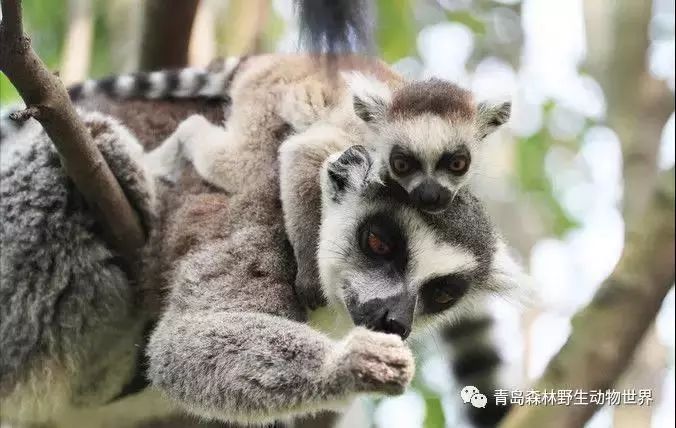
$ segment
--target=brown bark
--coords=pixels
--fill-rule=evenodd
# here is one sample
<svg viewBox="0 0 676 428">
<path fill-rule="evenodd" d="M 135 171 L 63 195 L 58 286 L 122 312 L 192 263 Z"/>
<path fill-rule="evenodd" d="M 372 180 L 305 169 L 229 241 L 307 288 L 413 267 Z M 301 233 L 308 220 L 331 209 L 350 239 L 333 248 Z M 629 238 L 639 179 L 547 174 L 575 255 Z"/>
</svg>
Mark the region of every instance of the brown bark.
<svg viewBox="0 0 676 428">
<path fill-rule="evenodd" d="M 675 232 L 674 227 L 674 169 L 661 176 L 660 183 L 641 221 L 630 224 L 624 252 L 616 270 L 602 285 L 588 306 L 576 314 L 572 321 L 572 331 L 567 342 L 548 365 L 542 377 L 536 383 L 532 389 L 541 391 L 546 389 L 605 390 L 612 387 L 630 362 L 640 341 L 653 322 L 665 296 L 671 288 L 674 281 Z M 516 407 L 501 426 L 505 428 L 520 427 L 582 427 L 598 408 L 594 405 L 572 406 L 540 406 Z"/>
<path fill-rule="evenodd" d="M 185 67 L 188 63 L 188 51 L 192 27 L 199 0 L 146 0 L 144 11 L 144 22 L 141 43 L 141 50 L 140 69 L 145 70 L 150 70 Z"/>
<path fill-rule="evenodd" d="M 590 51 L 588 65 L 591 72 L 601 85 L 606 97 L 608 125 L 616 132 L 622 145 L 623 157 L 624 197 L 623 206 L 626 220 L 630 221 L 641 214 L 648 202 L 657 178 L 657 160 L 663 127 L 674 109 L 674 98 L 666 83 L 652 76 L 646 66 L 649 43 L 649 27 L 652 14 L 652 2 L 646 1 L 624 0 L 611 1 L 588 0 L 584 3 Z"/>
<path fill-rule="evenodd" d="M 133 209 L 122 190 L 74 108 L 63 85 L 56 76 L 49 71 L 31 47 L 29 38 L 23 35 L 21 7 L 21 0 L 1 0 L 3 19 L 0 25 L 0 69 L 8 78 L 20 94 L 27 106 L 27 110 L 21 114 L 26 117 L 32 116 L 40 122 L 60 154 L 65 170 L 104 226 L 110 244 L 124 256 L 133 257 L 134 251 L 144 243 L 145 236 L 137 214 Z"/>
</svg>

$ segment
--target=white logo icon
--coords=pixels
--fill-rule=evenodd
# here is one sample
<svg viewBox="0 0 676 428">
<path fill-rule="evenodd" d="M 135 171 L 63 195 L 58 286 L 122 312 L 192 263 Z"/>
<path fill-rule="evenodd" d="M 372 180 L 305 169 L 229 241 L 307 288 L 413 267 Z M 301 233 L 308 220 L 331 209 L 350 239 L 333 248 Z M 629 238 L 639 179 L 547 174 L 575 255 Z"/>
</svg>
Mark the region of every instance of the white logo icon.
<svg viewBox="0 0 676 428">
<path fill-rule="evenodd" d="M 484 394 L 480 393 L 479 393 L 472 395 L 470 403 L 476 408 L 483 408 L 486 406 L 487 402 L 487 398 Z"/>
<path fill-rule="evenodd" d="M 466 386 L 461 390 L 460 394 L 462 399 L 464 403 L 469 403 L 473 395 L 478 394 L 479 392 L 478 388 L 474 386 L 468 385 L 470 386 Z"/>
<path fill-rule="evenodd" d="M 464 403 L 469 403 L 476 408 L 484 408 L 487 403 L 487 397 L 483 394 L 474 386 L 468 385 L 463 388 L 460 393 L 462 399 Z"/>
</svg>

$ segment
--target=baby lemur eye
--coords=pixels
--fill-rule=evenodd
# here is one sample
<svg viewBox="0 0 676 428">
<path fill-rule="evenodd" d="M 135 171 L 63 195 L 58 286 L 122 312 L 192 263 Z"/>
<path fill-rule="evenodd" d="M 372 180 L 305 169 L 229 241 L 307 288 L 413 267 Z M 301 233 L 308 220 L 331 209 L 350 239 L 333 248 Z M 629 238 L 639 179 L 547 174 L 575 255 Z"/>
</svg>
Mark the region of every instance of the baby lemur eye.
<svg viewBox="0 0 676 428">
<path fill-rule="evenodd" d="M 407 159 L 401 156 L 393 157 L 391 164 L 393 171 L 398 174 L 401 175 L 408 173 L 411 169 L 411 162 Z"/>
<path fill-rule="evenodd" d="M 449 163 L 448 168 L 454 175 L 461 175 L 466 173 L 469 167 L 470 162 L 469 158 L 463 154 L 459 154 L 452 157 Z"/>
<path fill-rule="evenodd" d="M 437 164 L 436 168 L 443 171 L 447 171 L 456 176 L 462 176 L 468 171 L 471 161 L 471 157 L 468 149 L 465 145 L 461 145 L 458 149 L 451 153 L 447 152 L 442 155 Z"/>
<path fill-rule="evenodd" d="M 416 158 L 406 149 L 396 144 L 392 149 L 389 160 L 392 171 L 396 174 L 401 176 L 409 174 L 420 168 L 420 164 Z"/>
</svg>

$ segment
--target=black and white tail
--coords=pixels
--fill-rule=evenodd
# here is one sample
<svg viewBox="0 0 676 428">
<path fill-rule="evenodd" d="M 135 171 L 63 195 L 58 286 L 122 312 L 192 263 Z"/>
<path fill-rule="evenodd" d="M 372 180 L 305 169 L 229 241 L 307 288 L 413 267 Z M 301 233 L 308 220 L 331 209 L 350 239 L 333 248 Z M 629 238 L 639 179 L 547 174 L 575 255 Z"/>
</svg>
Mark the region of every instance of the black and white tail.
<svg viewBox="0 0 676 428">
<path fill-rule="evenodd" d="M 222 67 L 218 70 L 199 68 L 187 68 L 149 72 L 142 72 L 113 76 L 97 80 L 88 80 L 80 84 L 74 85 L 68 88 L 71 99 L 75 101 L 95 95 L 101 94 L 115 98 L 135 98 L 139 99 L 202 98 L 227 99 L 227 89 L 242 59 L 233 57 L 225 60 Z"/>
<path fill-rule="evenodd" d="M 227 100 L 229 86 L 239 66 L 244 58 L 232 57 L 221 61 L 217 64 L 213 63 L 207 68 L 187 68 L 172 70 L 165 70 L 150 72 L 141 72 L 112 76 L 96 80 L 88 80 L 80 84 L 73 85 L 67 88 L 70 97 L 74 102 L 98 95 L 104 95 L 111 98 L 156 100 L 163 99 L 181 99 L 198 98 L 214 100 Z M 0 141 L 16 133 L 23 128 L 24 123 L 15 121 L 10 118 L 10 114 L 23 108 L 21 104 L 0 111 Z"/>
<path fill-rule="evenodd" d="M 442 331 L 442 336 L 445 342 L 450 345 L 451 365 L 455 380 L 461 390 L 465 386 L 474 386 L 488 398 L 485 408 L 476 408 L 470 404 L 464 404 L 467 416 L 472 425 L 478 427 L 496 427 L 509 410 L 509 406 L 496 405 L 494 394 L 496 390 L 504 388 L 500 374 L 503 362 L 493 337 L 494 319 L 489 313 L 479 311 L 465 316 L 450 326 L 445 327 Z"/>
</svg>

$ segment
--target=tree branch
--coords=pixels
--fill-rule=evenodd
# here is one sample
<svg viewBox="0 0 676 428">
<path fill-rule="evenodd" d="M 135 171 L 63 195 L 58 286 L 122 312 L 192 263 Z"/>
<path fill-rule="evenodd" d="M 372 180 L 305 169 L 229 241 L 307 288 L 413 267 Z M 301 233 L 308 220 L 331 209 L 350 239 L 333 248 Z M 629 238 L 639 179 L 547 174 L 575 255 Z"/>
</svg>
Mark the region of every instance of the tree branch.
<svg viewBox="0 0 676 428">
<path fill-rule="evenodd" d="M 674 98 L 666 83 L 652 76 L 646 65 L 646 56 L 650 44 L 649 27 L 652 15 L 652 2 L 639 2 L 632 0 L 585 0 L 585 14 L 590 51 L 587 62 L 589 70 L 602 86 L 606 99 L 608 124 L 617 134 L 622 145 L 623 157 L 624 195 L 623 205 L 625 218 L 630 221 L 645 209 L 657 179 L 657 161 L 663 127 L 674 110 Z"/>
<path fill-rule="evenodd" d="M 93 141 L 90 134 L 75 110 L 64 87 L 58 78 L 49 71 L 30 46 L 30 40 L 22 33 L 21 10 L 21 0 L 1 0 L 3 19 L 0 23 L 0 68 L 17 90 L 27 105 L 27 109 L 20 114 L 21 118 L 33 117 L 39 121 L 59 152 L 65 169 L 77 188 L 81 192 L 99 220 L 103 223 L 105 232 L 112 246 L 124 256 L 131 258 L 136 250 L 144 243 L 145 235 L 137 214 L 125 196 L 122 189 Z"/>
<path fill-rule="evenodd" d="M 141 39 L 141 53 L 140 66 L 142 70 L 155 70 L 165 68 L 176 68 L 186 66 L 188 62 L 188 50 L 193 23 L 199 0 L 145 0 L 143 33 Z"/>
<path fill-rule="evenodd" d="M 567 342 L 550 362 L 543 375 L 534 386 L 534 390 L 557 389 L 604 390 L 613 386 L 619 376 L 629 364 L 639 342 L 656 317 L 664 298 L 674 283 L 675 230 L 674 225 L 674 169 L 661 175 L 659 185 L 643 218 L 630 226 L 623 255 L 615 271 L 602 285 L 588 306 L 576 314 L 572 321 L 572 331 Z M 522 427 L 559 427 L 582 426 L 598 410 L 596 405 L 580 406 L 535 406 L 515 408 L 501 426 L 505 428 Z"/>
</svg>

